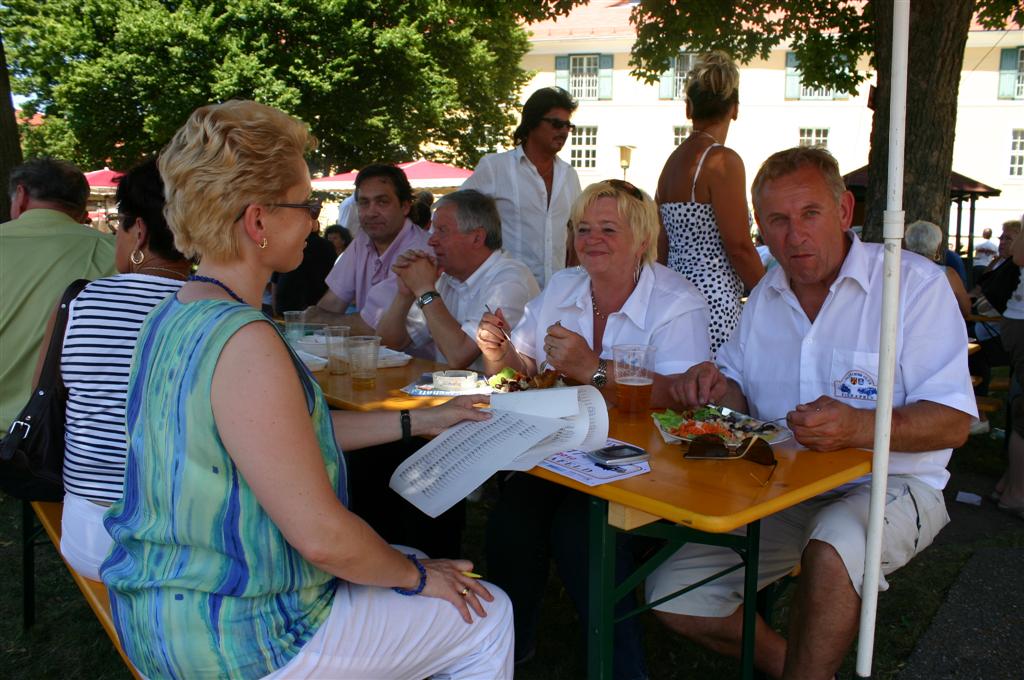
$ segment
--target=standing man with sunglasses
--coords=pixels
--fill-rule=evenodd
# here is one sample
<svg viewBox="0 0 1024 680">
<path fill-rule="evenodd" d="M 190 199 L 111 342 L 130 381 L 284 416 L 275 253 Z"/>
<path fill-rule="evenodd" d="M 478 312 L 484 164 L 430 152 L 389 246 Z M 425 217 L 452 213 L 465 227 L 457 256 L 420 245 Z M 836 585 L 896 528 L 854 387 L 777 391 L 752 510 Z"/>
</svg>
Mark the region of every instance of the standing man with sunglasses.
<svg viewBox="0 0 1024 680">
<path fill-rule="evenodd" d="M 355 180 L 355 197 L 361 230 L 334 266 L 326 279 L 328 290 L 316 305 L 307 311 L 309 321 L 322 321 L 349 325 L 351 335 L 373 335 L 381 316 L 397 293 L 397 280 L 392 268 L 400 254 L 408 250 L 432 252 L 428 244 L 429 234 L 412 223 L 408 218 L 413 196 L 410 184 L 403 170 L 393 165 L 373 164 L 361 169 Z M 353 314 L 344 314 L 353 302 L 358 310 Z"/>
<path fill-rule="evenodd" d="M 765 161 L 753 183 L 752 194 L 758 226 L 779 266 L 769 271 L 751 293 L 736 330 L 712 362 L 695 365 L 673 386 L 673 395 L 687 405 L 719 403 L 769 421 L 784 416 L 797 441 L 811 451 L 799 451 L 797 461 L 821 451 L 872 447 L 879 372 L 879 336 L 883 280 L 883 245 L 863 243 L 849 231 L 854 201 L 844 185 L 834 158 L 821 148 L 797 148 L 776 153 Z M 921 256 L 903 252 L 900 268 L 900 314 L 893 401 L 891 448 L 881 566 L 884 574 L 891 574 L 929 545 L 948 519 L 942 495 L 952 448 L 963 443 L 976 410 L 967 365 L 967 332 L 943 270 Z M 758 579 L 760 587 L 782 577 L 799 563 L 801 571 L 788 640 L 757 619 L 755 665 L 771 677 L 832 679 L 850 648 L 858 628 L 870 490 L 870 475 L 763 519 Z M 658 617 L 675 631 L 723 654 L 740 655 L 743 571 L 739 569 L 718 580 L 656 606 Z M 664 597 L 738 562 L 737 555 L 721 547 L 686 545 L 659 567 L 646 582 L 648 602 Z"/>
<path fill-rule="evenodd" d="M 566 90 L 556 87 L 547 87 L 533 93 L 524 105 L 521 122 L 514 133 L 515 149 L 502 153 L 488 154 L 481 159 L 473 175 L 463 183 L 462 189 L 474 189 L 490 196 L 496 201 L 501 219 L 504 246 L 509 255 L 527 265 L 542 288 L 546 286 L 552 275 L 566 266 L 567 248 L 567 224 L 571 207 L 581 192 L 579 179 L 574 168 L 557 156 L 575 126 L 569 121 L 578 104 Z"/>
</svg>

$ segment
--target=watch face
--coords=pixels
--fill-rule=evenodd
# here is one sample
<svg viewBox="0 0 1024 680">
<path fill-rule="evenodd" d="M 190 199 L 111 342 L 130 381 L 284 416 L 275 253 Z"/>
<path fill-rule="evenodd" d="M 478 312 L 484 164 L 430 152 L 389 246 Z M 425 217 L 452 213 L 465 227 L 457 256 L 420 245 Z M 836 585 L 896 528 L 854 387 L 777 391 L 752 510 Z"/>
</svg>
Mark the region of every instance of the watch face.
<svg viewBox="0 0 1024 680">
<path fill-rule="evenodd" d="M 593 376 L 591 383 L 595 386 L 599 388 L 604 387 L 607 381 L 606 375 L 602 373 L 598 373 Z"/>
</svg>

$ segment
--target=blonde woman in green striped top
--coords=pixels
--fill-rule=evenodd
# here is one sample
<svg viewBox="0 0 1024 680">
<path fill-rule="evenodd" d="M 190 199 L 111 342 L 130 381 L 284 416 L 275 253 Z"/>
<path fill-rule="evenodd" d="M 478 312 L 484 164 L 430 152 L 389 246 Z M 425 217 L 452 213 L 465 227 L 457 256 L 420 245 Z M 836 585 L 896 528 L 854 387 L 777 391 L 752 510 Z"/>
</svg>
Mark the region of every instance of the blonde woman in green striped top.
<svg viewBox="0 0 1024 680">
<path fill-rule="evenodd" d="M 504 592 L 467 576 L 473 565 L 465 560 L 430 560 L 392 548 L 347 508 L 345 468 L 340 448 L 355 449 L 400 438 L 404 431 L 397 412 L 329 412 L 319 388 L 259 309 L 262 290 L 272 271 L 288 271 L 299 264 L 311 216 L 320 206 L 309 201 L 310 181 L 303 155 L 314 144 L 304 124 L 275 109 L 251 102 L 232 101 L 198 109 L 161 154 L 160 167 L 166 186 L 166 213 L 179 250 L 202 261 L 196 276 L 150 314 L 141 331 L 133 362 L 126 407 L 128 447 L 124 495 L 104 519 L 116 545 L 101 568 L 124 649 L 142 674 L 149 677 L 300 677 L 421 678 L 442 672 L 453 678 L 511 678 L 511 607 Z M 434 434 L 461 420 L 484 420 L 487 416 L 463 398 L 438 408 L 414 410 L 406 427 L 413 434 Z"/>
</svg>

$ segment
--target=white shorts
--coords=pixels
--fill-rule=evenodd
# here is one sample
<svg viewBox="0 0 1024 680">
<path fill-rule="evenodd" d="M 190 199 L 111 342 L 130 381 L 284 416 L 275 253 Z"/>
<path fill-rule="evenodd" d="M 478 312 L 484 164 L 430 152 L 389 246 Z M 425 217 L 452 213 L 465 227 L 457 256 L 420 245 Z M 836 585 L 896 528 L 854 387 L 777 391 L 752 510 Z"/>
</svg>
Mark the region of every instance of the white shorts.
<svg viewBox="0 0 1024 680">
<path fill-rule="evenodd" d="M 758 578 L 759 590 L 789 573 L 800 561 L 803 549 L 811 539 L 830 544 L 842 558 L 853 586 L 860 596 L 862 586 L 871 483 L 863 483 L 853 487 L 824 494 L 762 520 L 761 527 Z M 929 545 L 948 520 L 942 492 L 911 476 L 897 475 L 888 479 L 882 550 L 882 574 L 892 573 Z M 687 543 L 648 578 L 645 586 L 647 601 L 652 602 L 742 561 L 732 549 Z M 738 569 L 717 580 L 656 606 L 655 610 L 684 615 L 719 618 L 731 615 L 743 601 L 744 569 Z M 883 576 L 879 581 L 879 591 L 887 590 L 888 584 Z"/>
<path fill-rule="evenodd" d="M 495 598 L 493 602 L 481 601 L 488 616 L 481 618 L 473 612 L 473 623 L 467 624 L 453 605 L 445 600 L 420 596 L 403 596 L 389 588 L 355 585 L 340 580 L 327 621 L 288 663 L 263 680 L 318 678 L 373 680 L 421 680 L 425 678 L 460 680 L 500 680 L 512 678 L 514 633 L 511 601 L 502 590 L 490 583 L 483 584 Z M 400 548 L 404 552 L 421 552 Z"/>
<path fill-rule="evenodd" d="M 61 536 L 60 551 L 67 564 L 80 575 L 89 579 L 99 581 L 99 568 L 109 553 L 113 542 L 112 538 L 103 525 L 103 517 L 108 508 L 66 491 L 64 499 L 61 522 Z"/>
</svg>

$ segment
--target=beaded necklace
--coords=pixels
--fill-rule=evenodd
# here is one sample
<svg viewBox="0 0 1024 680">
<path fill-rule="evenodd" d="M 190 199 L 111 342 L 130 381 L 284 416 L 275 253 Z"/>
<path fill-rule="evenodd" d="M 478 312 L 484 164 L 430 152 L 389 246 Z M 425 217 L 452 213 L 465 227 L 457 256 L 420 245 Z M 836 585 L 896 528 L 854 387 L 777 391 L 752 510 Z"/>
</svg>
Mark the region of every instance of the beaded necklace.
<svg viewBox="0 0 1024 680">
<path fill-rule="evenodd" d="M 247 304 L 244 300 L 229 287 L 218 279 L 197 274 L 193 274 L 186 279 L 189 281 L 196 281 L 208 283 L 218 286 L 228 294 L 235 300 L 243 304 Z"/>
</svg>

